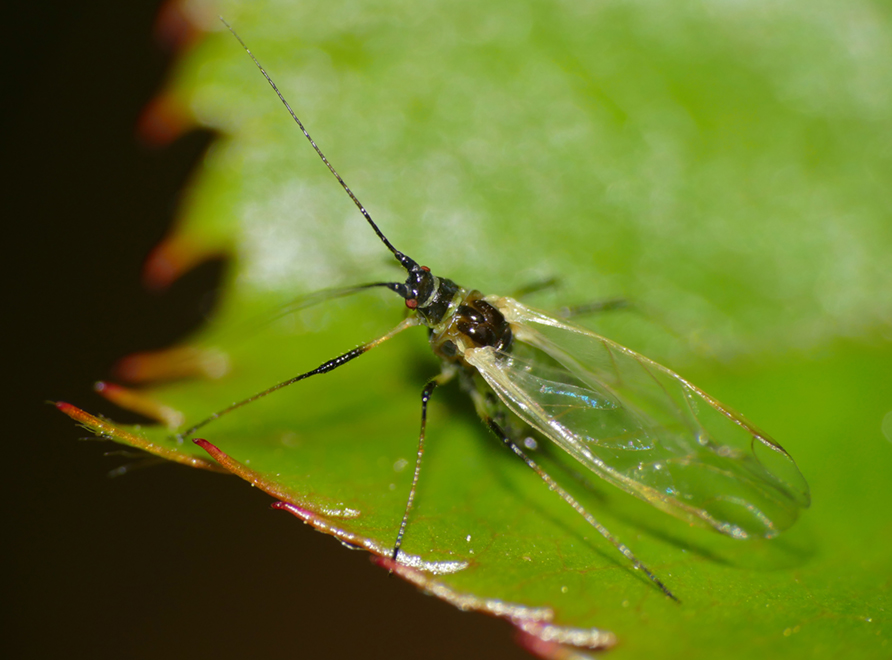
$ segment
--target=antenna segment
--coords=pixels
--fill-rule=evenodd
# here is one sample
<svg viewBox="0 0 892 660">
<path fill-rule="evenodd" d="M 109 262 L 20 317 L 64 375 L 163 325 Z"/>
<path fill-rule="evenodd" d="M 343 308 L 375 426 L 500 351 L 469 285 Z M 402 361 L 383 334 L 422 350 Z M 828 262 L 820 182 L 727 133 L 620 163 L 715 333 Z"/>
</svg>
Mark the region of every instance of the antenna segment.
<svg viewBox="0 0 892 660">
<path fill-rule="evenodd" d="M 225 19 L 219 17 L 221 21 L 237 40 L 250 57 L 278 97 L 320 158 L 355 204 L 379 238 L 403 266 L 408 268 L 414 262 L 399 251 L 395 249 L 373 220 L 368 212 L 319 148 L 276 85 L 255 56 L 238 34 Z"/>
</svg>

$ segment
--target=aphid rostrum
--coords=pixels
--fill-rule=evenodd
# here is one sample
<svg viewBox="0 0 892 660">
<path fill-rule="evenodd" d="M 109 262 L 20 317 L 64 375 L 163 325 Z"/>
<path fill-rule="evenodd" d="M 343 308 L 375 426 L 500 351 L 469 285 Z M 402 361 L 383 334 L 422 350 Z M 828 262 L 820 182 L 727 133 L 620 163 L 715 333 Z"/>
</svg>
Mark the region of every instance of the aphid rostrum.
<svg viewBox="0 0 892 660">
<path fill-rule="evenodd" d="M 727 407 L 674 372 L 633 351 L 579 326 L 528 307 L 509 297 L 486 295 L 437 275 L 394 247 L 322 152 L 263 67 L 232 28 L 223 21 L 245 49 L 325 165 L 348 194 L 379 239 L 406 271 L 406 281 L 376 283 L 356 288 L 385 287 L 403 298 L 410 315 L 385 335 L 219 411 L 178 435 L 185 440 L 216 419 L 286 386 L 342 366 L 410 327 L 422 326 L 428 329 L 430 347 L 443 366 L 422 390 L 421 424 L 413 478 L 391 556 L 398 561 L 421 470 L 428 404 L 435 388 L 453 379 L 467 392 L 484 424 L 570 506 L 669 597 L 676 596 L 525 451 L 522 439 L 530 426 L 575 459 L 591 473 L 669 513 L 689 521 L 703 523 L 732 538 L 773 537 L 794 523 L 800 510 L 809 506 L 809 489 L 790 455 L 774 440 Z"/>
</svg>

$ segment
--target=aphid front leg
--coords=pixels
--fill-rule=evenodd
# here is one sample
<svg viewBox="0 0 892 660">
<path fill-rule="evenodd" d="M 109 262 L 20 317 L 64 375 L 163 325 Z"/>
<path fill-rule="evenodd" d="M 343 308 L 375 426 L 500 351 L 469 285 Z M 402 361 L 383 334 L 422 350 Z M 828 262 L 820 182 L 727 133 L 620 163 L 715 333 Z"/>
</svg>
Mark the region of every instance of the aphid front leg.
<svg viewBox="0 0 892 660">
<path fill-rule="evenodd" d="M 444 371 L 427 383 L 422 392 L 421 423 L 414 471 L 411 486 L 406 505 L 392 553 L 392 560 L 397 561 L 410 513 L 415 497 L 420 474 L 426 430 L 427 406 L 435 388 L 448 382 L 455 374 L 455 369 L 450 365 L 445 365 Z"/>
<path fill-rule="evenodd" d="M 616 538 L 577 501 L 573 496 L 558 484 L 556 480 L 552 477 L 524 452 L 521 448 L 484 408 L 482 397 L 478 394 L 475 398 L 475 403 L 479 401 L 477 408 L 488 427 L 503 443 L 509 449 L 522 460 L 546 483 L 550 490 L 554 491 L 607 540 L 638 569 L 642 571 L 665 595 L 678 602 L 678 598 L 634 555 L 630 549 Z"/>
<path fill-rule="evenodd" d="M 329 372 L 364 354 L 405 330 L 419 324 L 413 316 L 403 321 L 387 333 L 376 339 L 328 361 L 314 369 L 284 381 L 218 411 L 176 436 L 180 442 L 192 436 L 196 431 L 219 418 L 272 393 L 313 376 Z"/>
</svg>

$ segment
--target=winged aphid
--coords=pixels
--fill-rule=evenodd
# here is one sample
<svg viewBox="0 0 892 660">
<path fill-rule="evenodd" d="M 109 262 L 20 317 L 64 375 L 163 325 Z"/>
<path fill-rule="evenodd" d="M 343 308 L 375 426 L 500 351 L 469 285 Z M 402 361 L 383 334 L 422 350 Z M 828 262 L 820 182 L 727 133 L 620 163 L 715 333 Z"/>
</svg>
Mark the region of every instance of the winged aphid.
<svg viewBox="0 0 892 660">
<path fill-rule="evenodd" d="M 339 368 L 410 327 L 426 326 L 431 347 L 443 368 L 422 390 L 421 428 L 412 483 L 391 556 L 398 561 L 419 478 L 425 438 L 427 406 L 435 388 L 455 379 L 470 397 L 479 415 L 489 429 L 554 491 L 671 599 L 672 592 L 525 451 L 514 417 L 541 433 L 595 475 L 667 512 L 690 521 L 703 523 L 732 538 L 772 537 L 794 523 L 800 510 L 810 505 L 808 487 L 790 455 L 777 442 L 735 412 L 666 367 L 589 330 L 531 308 L 510 297 L 486 295 L 439 276 L 394 247 L 324 155 L 266 71 L 237 34 L 223 21 L 252 59 L 323 162 L 345 190 L 377 236 L 406 272 L 406 281 L 374 283 L 346 291 L 382 286 L 403 298 L 410 314 L 387 334 L 217 412 L 179 435 L 186 439 L 212 421 L 266 395 L 307 378 Z"/>
</svg>

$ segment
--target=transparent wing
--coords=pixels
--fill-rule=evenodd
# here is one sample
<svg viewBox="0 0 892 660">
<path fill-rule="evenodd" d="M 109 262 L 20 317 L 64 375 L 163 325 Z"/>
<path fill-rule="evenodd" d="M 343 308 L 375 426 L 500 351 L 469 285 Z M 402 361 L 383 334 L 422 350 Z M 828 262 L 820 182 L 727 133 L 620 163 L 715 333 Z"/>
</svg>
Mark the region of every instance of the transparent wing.
<svg viewBox="0 0 892 660">
<path fill-rule="evenodd" d="M 487 298 L 500 309 L 512 326 L 516 340 L 546 354 L 539 359 L 528 359 L 489 348 L 469 349 L 464 356 L 511 410 L 599 476 L 659 508 L 687 520 L 702 521 L 735 538 L 772 537 L 793 524 L 801 509 L 810 506 L 808 487 L 793 460 L 780 445 L 740 416 L 672 371 L 601 336 L 530 309 L 509 298 Z"/>
</svg>

